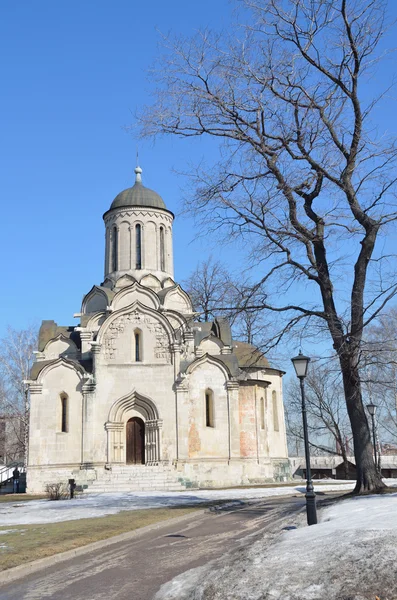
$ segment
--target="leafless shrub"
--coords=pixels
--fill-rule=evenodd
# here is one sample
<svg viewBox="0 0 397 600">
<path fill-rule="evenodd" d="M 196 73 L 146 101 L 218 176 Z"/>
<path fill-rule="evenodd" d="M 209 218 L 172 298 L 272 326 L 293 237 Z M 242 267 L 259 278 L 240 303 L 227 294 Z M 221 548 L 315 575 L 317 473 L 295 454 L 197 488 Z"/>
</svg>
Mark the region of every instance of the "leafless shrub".
<svg viewBox="0 0 397 600">
<path fill-rule="evenodd" d="M 64 499 L 69 498 L 69 492 L 68 487 L 65 483 L 61 482 L 46 484 L 45 490 L 48 500 L 60 500 Z"/>
</svg>

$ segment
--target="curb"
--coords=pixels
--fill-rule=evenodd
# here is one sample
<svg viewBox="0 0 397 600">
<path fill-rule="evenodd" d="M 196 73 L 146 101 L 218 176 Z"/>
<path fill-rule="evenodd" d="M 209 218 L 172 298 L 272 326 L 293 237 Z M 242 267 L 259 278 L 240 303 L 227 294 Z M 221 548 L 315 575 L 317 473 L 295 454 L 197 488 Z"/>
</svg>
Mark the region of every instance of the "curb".
<svg viewBox="0 0 397 600">
<path fill-rule="evenodd" d="M 196 517 L 205 513 L 207 508 L 184 515 L 165 520 L 115 536 L 108 538 L 83 546 L 50 556 L 30 562 L 24 565 L 20 565 L 0 572 L 0 585 L 3 585 L 30 574 L 37 572 L 55 564 L 66 561 L 72 558 L 83 555 L 102 548 L 138 537 L 148 532 L 170 525 L 176 524 Z"/>
</svg>

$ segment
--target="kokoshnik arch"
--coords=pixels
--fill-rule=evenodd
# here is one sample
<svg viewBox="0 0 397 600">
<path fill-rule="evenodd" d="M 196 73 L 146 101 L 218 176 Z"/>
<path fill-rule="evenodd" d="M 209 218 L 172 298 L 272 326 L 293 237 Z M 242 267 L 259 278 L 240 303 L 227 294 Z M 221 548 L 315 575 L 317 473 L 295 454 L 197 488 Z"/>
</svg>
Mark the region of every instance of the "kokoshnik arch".
<svg viewBox="0 0 397 600">
<path fill-rule="evenodd" d="M 141 169 L 137 166 L 135 185 L 117 195 L 104 217 L 106 232 L 104 282 L 93 286 L 83 299 L 78 326 L 59 326 L 53 321 L 43 321 L 40 329 L 39 346 L 29 383 L 31 406 L 28 472 L 27 483 L 29 492 L 41 492 L 46 484 L 71 478 L 93 490 L 144 489 L 149 486 L 165 489 L 182 489 L 186 486 L 236 485 L 283 478 L 289 473 L 282 394 L 282 372 L 271 367 L 264 355 L 251 345 L 233 340 L 229 323 L 224 318 L 204 323 L 198 321 L 188 294 L 174 281 L 172 226 L 174 217 L 158 194 L 142 185 Z"/>
</svg>

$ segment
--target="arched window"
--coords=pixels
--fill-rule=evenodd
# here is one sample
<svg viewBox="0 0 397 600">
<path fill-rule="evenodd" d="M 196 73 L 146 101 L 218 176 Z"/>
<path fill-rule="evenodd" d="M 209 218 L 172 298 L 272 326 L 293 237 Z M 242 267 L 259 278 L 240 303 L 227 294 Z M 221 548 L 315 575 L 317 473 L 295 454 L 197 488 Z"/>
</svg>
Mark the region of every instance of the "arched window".
<svg viewBox="0 0 397 600">
<path fill-rule="evenodd" d="M 136 269 L 141 269 L 142 267 L 142 228 L 140 224 L 137 224 L 135 228 L 136 240 Z"/>
<path fill-rule="evenodd" d="M 214 398 L 212 390 L 207 389 L 205 393 L 205 400 L 206 422 L 206 426 L 209 427 L 215 427 L 214 418 Z"/>
<path fill-rule="evenodd" d="M 61 432 L 67 433 L 68 431 L 68 397 L 65 393 L 60 395 L 61 409 Z"/>
<path fill-rule="evenodd" d="M 265 404 L 264 399 L 262 396 L 260 399 L 260 427 L 263 431 L 265 428 Z"/>
<path fill-rule="evenodd" d="M 118 269 L 118 232 L 116 227 L 113 227 L 112 232 L 112 258 L 111 262 L 112 266 L 112 271 L 117 271 Z"/>
<path fill-rule="evenodd" d="M 273 419 L 274 431 L 279 431 L 279 421 L 278 410 L 277 395 L 276 391 L 273 390 L 272 395 L 272 401 Z"/>
<path fill-rule="evenodd" d="M 142 332 L 139 330 L 135 330 L 134 335 L 134 352 L 135 362 L 141 362 L 142 360 Z"/>
<path fill-rule="evenodd" d="M 161 271 L 165 271 L 165 249 L 164 242 L 164 229 L 161 225 L 160 230 L 160 269 Z"/>
</svg>

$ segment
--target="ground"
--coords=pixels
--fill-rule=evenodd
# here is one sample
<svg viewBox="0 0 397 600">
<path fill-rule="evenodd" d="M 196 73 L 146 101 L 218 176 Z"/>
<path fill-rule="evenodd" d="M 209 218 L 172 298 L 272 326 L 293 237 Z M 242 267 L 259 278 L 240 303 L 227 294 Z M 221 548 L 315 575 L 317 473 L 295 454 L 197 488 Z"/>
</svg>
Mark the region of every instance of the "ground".
<svg viewBox="0 0 397 600">
<path fill-rule="evenodd" d="M 157 530 L 144 531 L 136 537 L 89 551 L 83 555 L 55 565 L 47 563 L 43 570 L 23 577 L 1 588 L 0 597 L 9 600 L 75 599 L 150 600 L 242 600 L 373 600 L 397 600 L 397 594 L 397 493 L 338 500 L 323 493 L 331 486 L 340 492 L 352 487 L 353 483 L 342 486 L 331 483 L 317 487 L 319 503 L 319 525 L 306 527 L 304 491 L 303 486 L 230 490 L 205 490 L 187 493 L 117 494 L 88 495 L 74 501 L 52 502 L 40 500 L 25 503 L 15 502 L 0 505 L 3 539 L 23 534 L 23 527 L 74 527 L 77 536 L 81 525 L 88 531 L 96 522 L 133 520 L 134 514 L 179 509 L 205 502 L 224 501 L 222 507 L 210 512 L 185 515 L 183 523 L 166 523 Z M 289 492 L 294 497 L 280 497 Z M 1 548 L 4 557 L 8 548 Z"/>
<path fill-rule="evenodd" d="M 397 493 L 388 495 L 351 498 L 319 510 L 319 525 L 306 527 L 305 515 L 295 516 L 295 525 L 271 537 L 267 536 L 239 550 L 221 558 L 217 562 L 183 574 L 163 586 L 154 600 L 365 600 L 395 600 L 397 596 Z"/>
<path fill-rule="evenodd" d="M 208 502 L 229 500 L 233 502 L 252 500 L 278 496 L 303 495 L 305 491 L 305 485 L 282 485 L 275 487 L 259 487 L 212 490 L 201 490 L 181 492 L 131 492 L 92 494 L 84 494 L 72 501 L 66 500 L 51 502 L 40 500 L 24 503 L 17 501 L 10 504 L 0 504 L 0 521 L 3 526 L 7 526 L 58 522 L 63 521 L 104 516 L 128 510 L 189 506 Z M 330 481 L 315 484 L 315 490 L 321 494 L 328 491 L 348 491 L 354 488 L 354 482 L 345 482 Z"/>
<path fill-rule="evenodd" d="M 187 570 L 204 565 L 209 561 L 223 555 L 232 548 L 236 549 L 263 537 L 264 532 L 282 527 L 285 519 L 289 522 L 294 514 L 304 509 L 304 497 L 293 498 L 274 498 L 253 502 L 233 509 L 200 511 L 178 523 L 167 521 L 161 526 L 139 534 L 127 540 L 100 547 L 62 562 L 46 561 L 46 568 L 26 574 L 0 587 L 0 600 L 152 600 L 161 585 Z"/>
</svg>

